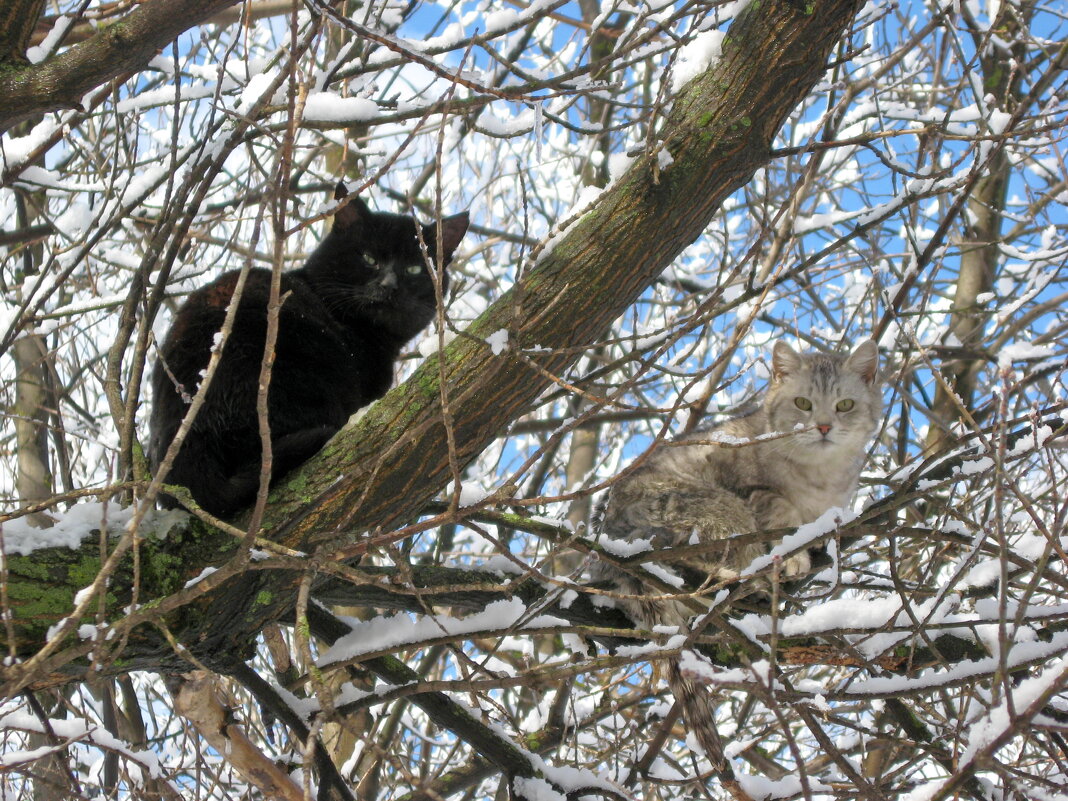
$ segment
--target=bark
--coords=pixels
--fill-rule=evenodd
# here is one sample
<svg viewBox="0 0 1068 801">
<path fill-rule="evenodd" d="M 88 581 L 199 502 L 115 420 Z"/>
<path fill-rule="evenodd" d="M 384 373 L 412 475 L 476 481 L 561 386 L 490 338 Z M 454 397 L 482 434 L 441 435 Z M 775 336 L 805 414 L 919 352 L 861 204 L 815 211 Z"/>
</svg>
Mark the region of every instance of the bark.
<svg viewBox="0 0 1068 801">
<path fill-rule="evenodd" d="M 44 0 L 4 0 L 0 5 L 0 64 L 9 63 L 21 64 L 26 63 L 25 52 L 32 33 L 44 7 Z"/>
<path fill-rule="evenodd" d="M 188 675 L 174 697 L 174 709 L 194 725 L 201 736 L 220 754 L 225 755 L 228 762 L 252 785 L 259 789 L 265 797 L 285 801 L 304 801 L 305 793 L 290 777 L 285 770 L 274 763 L 245 733 L 242 727 L 232 722 L 232 711 L 223 703 L 214 677 L 202 670 Z"/>
<path fill-rule="evenodd" d="M 236 0 L 153 0 L 138 6 L 122 19 L 104 27 L 90 38 L 39 64 L 0 63 L 0 97 L 5 98 L 0 108 L 0 133 L 5 132 L 18 122 L 43 113 L 68 108 L 81 108 L 82 98 L 90 91 L 108 81 L 144 67 L 152 57 L 180 34 L 209 18 L 218 11 L 234 4 Z M 6 11 L 9 6 L 5 4 L 0 9 Z"/>
<path fill-rule="evenodd" d="M 541 392 L 587 348 L 594 346 L 610 325 L 684 248 L 701 234 L 723 200 L 768 160 L 773 139 L 788 114 L 824 74 L 827 57 L 860 6 L 858 0 L 824 0 L 802 9 L 780 2 L 752 4 L 731 27 L 721 59 L 680 91 L 662 129 L 660 141 L 674 160 L 668 168 L 656 170 L 656 154 L 641 158 L 584 213 L 521 281 L 443 352 L 428 358 L 412 378 L 386 395 L 272 494 L 262 536 L 307 554 L 354 545 L 347 555 L 358 555 L 367 532 L 389 531 L 412 520 L 453 476 L 449 464 L 466 465 L 536 401 Z M 173 612 L 166 603 L 158 607 L 168 629 L 211 668 L 247 656 L 258 632 L 290 611 L 300 578 L 294 571 L 248 571 Z M 43 557 L 8 559 L 9 585 L 26 590 L 12 599 L 14 648 L 27 655 L 43 645 L 46 627 L 68 612 L 75 571 L 82 576 L 100 561 L 91 546 L 78 551 L 50 552 L 47 578 L 38 569 Z M 159 598 L 236 551 L 231 536 L 197 525 L 161 544 L 145 543 L 141 551 L 140 603 Z M 125 644 L 127 664 L 166 670 L 186 666 L 151 628 L 143 626 Z M 496 356 L 484 339 L 501 328 L 509 331 L 509 349 Z M 83 673 L 86 665 L 57 655 L 52 664 L 74 678 Z M 124 576 L 116 575 L 109 586 L 120 614 Z M 455 450 L 451 455 L 442 402 L 446 403 Z M 47 588 L 55 604 L 37 602 Z M 88 646 L 73 642 L 71 654 L 85 652 Z"/>
<path fill-rule="evenodd" d="M 245 20 L 252 21 L 291 13 L 294 7 L 293 0 L 259 0 L 240 2 L 234 1 L 232 6 L 215 13 L 205 21 L 214 25 L 224 26 Z M 88 22 L 78 22 L 70 27 L 64 38 L 65 44 L 73 44 L 85 41 L 94 35 L 98 27 Z M 47 36 L 60 17 L 47 16 L 39 20 L 30 37 L 30 45 L 40 44 Z"/>
<path fill-rule="evenodd" d="M 16 341 L 12 349 L 12 355 L 16 370 L 15 383 L 16 402 L 13 410 L 15 426 L 18 469 L 16 480 L 16 490 L 21 503 L 46 500 L 52 493 L 52 476 L 49 468 L 47 390 L 45 373 L 47 354 L 47 347 L 43 337 L 37 334 L 29 334 Z M 52 520 L 44 513 L 29 516 L 30 523 L 40 528 L 51 527 Z"/>
</svg>

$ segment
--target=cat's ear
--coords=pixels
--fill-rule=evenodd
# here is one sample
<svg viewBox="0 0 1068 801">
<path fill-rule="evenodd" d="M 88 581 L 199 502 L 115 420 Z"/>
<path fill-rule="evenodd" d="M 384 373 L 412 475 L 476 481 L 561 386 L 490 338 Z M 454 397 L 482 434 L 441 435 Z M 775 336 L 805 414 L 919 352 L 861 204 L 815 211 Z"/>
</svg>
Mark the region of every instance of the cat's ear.
<svg viewBox="0 0 1068 801">
<path fill-rule="evenodd" d="M 358 197 L 353 197 L 347 204 L 338 209 L 334 216 L 334 228 L 348 228 L 358 223 L 361 219 L 370 215 L 372 210 Z M 334 200 L 343 200 L 349 196 L 348 190 L 342 181 L 335 187 Z"/>
<path fill-rule="evenodd" d="M 869 384 L 874 383 L 878 369 L 878 350 L 876 344 L 873 340 L 868 339 L 858 345 L 846 360 L 845 367 L 857 373 Z"/>
<path fill-rule="evenodd" d="M 465 211 L 441 219 L 441 251 L 446 262 L 450 260 L 455 250 L 466 233 L 469 226 L 469 213 Z M 434 222 L 424 227 L 424 236 L 427 242 L 435 241 L 437 226 Z"/>
<path fill-rule="evenodd" d="M 772 353 L 772 370 L 773 380 L 777 382 L 782 380 L 802 367 L 802 360 L 800 355 L 784 341 L 780 340 L 774 345 Z"/>
</svg>

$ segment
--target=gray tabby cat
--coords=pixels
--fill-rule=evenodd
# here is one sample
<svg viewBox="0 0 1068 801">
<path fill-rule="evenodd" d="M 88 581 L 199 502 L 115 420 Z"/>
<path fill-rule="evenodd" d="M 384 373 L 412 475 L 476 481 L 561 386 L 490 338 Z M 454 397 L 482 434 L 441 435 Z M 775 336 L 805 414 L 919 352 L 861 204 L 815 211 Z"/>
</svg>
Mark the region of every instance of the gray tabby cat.
<svg viewBox="0 0 1068 801">
<path fill-rule="evenodd" d="M 882 401 L 877 377 L 878 355 L 875 343 L 868 340 L 846 357 L 816 353 L 799 354 L 781 340 L 772 349 L 772 378 L 760 409 L 695 433 L 655 451 L 637 471 L 614 484 L 594 523 L 595 533 L 614 540 L 649 540 L 654 550 L 730 538 L 734 534 L 799 526 L 815 520 L 830 507 L 846 507 L 855 491 L 869 441 L 881 417 Z M 678 626 L 683 633 L 693 612 L 684 602 L 663 598 L 660 591 L 649 592 L 637 577 L 602 562 L 593 567 L 594 580 L 610 579 L 619 593 L 636 597 L 617 599 L 617 605 L 642 627 Z M 713 700 L 705 688 L 682 675 L 677 663 L 670 665 L 669 682 L 691 729 L 717 770 L 730 773 L 715 733 Z M 725 544 L 715 556 L 695 557 L 683 563 L 716 580 L 731 579 L 766 551 L 762 544 Z M 804 550 L 783 562 L 782 575 L 790 578 L 808 572 L 812 561 Z"/>
</svg>

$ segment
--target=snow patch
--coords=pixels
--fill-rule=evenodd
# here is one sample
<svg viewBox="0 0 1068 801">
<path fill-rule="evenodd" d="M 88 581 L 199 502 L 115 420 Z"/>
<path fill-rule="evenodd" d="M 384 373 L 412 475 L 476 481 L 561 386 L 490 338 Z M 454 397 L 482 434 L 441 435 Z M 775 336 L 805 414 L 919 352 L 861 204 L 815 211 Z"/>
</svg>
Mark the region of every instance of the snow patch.
<svg viewBox="0 0 1068 801">
<path fill-rule="evenodd" d="M 56 547 L 78 548 L 86 538 L 97 535 L 102 525 L 106 525 L 109 532 L 121 531 L 134 515 L 135 507 L 121 507 L 114 503 L 84 502 L 73 505 L 69 510 L 54 517 L 55 523 L 51 528 L 36 528 L 30 525 L 26 518 L 19 518 L 0 523 L 3 539 L 4 551 L 8 554 L 27 555 L 38 549 Z"/>
<path fill-rule="evenodd" d="M 528 607 L 520 600 L 514 598 L 491 603 L 482 611 L 461 619 L 443 615 L 413 619 L 403 615 L 377 618 L 367 621 L 346 618 L 351 627 L 351 632 L 337 640 L 316 662 L 319 667 L 354 659 L 363 654 L 446 636 L 462 636 L 489 630 L 503 630 L 519 627 L 524 631 L 566 625 L 565 621 L 551 616 L 543 615 L 524 621 Z"/>
<path fill-rule="evenodd" d="M 0 729 L 7 730 L 13 729 L 57 736 L 63 740 L 86 742 L 123 754 L 154 778 L 163 778 L 158 756 L 150 751 L 134 750 L 126 743 L 101 728 L 82 720 L 67 720 L 55 718 L 48 719 L 48 729 L 45 728 L 44 723 L 35 716 L 23 711 L 15 711 L 0 717 Z M 5 763 L 28 761 L 26 756 L 31 753 L 25 751 L 19 753 L 11 752 L 4 756 Z"/>
<path fill-rule="evenodd" d="M 475 481 L 466 481 L 461 483 L 459 493 L 459 503 L 460 507 L 469 507 L 477 504 L 492 494 L 492 490 L 487 490 L 479 483 Z M 456 491 L 455 484 L 451 482 L 447 485 L 445 492 L 446 497 L 451 497 Z"/>
<path fill-rule="evenodd" d="M 597 543 L 609 554 L 619 557 L 629 557 L 644 552 L 653 550 L 651 540 L 642 538 L 637 538 L 630 540 L 623 540 L 611 539 L 603 535 L 597 539 Z"/>
<path fill-rule="evenodd" d="M 508 346 L 508 331 L 505 329 L 499 329 L 486 337 L 486 342 L 490 347 L 496 357 L 506 350 Z"/>
<path fill-rule="evenodd" d="M 1049 358 L 1055 356 L 1056 352 L 1052 347 L 1044 345 L 1036 345 L 1025 342 L 1021 342 L 1008 345 L 1002 348 L 998 354 L 999 369 L 1007 369 L 1015 361 Z"/>
<path fill-rule="evenodd" d="M 544 779 L 538 778 L 515 777 L 513 781 L 513 787 L 517 796 L 528 801 L 567 801 L 567 796 L 557 790 Z"/>
<path fill-rule="evenodd" d="M 39 45 L 29 47 L 26 51 L 26 58 L 32 64 L 37 64 L 43 61 L 50 55 L 73 22 L 75 17 L 62 15 L 56 19 L 54 24 Z"/>
<path fill-rule="evenodd" d="M 726 36 L 724 32 L 717 30 L 699 32 L 692 40 L 681 48 L 679 52 L 679 57 L 672 70 L 671 83 L 672 91 L 677 92 L 681 87 L 713 65 L 722 55 L 722 46 Z"/>
<path fill-rule="evenodd" d="M 379 106 L 373 100 L 357 97 L 342 97 L 333 93 L 325 92 L 316 92 L 309 95 L 306 101 L 303 116 L 306 121 L 336 122 L 341 123 L 371 120 L 379 116 Z"/>
<path fill-rule="evenodd" d="M 748 795 L 755 801 L 769 801 L 773 799 L 803 797 L 804 790 L 799 776 L 789 776 L 776 780 L 763 777 L 741 773 L 736 776 L 739 783 Z M 810 791 L 831 791 L 835 788 L 809 775 L 808 784 Z"/>
</svg>

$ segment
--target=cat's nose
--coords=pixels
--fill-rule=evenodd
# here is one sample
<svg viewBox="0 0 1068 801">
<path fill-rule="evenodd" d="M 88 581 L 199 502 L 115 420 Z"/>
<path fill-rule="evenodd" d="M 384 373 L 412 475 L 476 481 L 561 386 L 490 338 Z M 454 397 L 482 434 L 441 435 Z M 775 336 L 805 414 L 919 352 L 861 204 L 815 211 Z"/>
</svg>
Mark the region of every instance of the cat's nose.
<svg viewBox="0 0 1068 801">
<path fill-rule="evenodd" d="M 832 425 L 827 423 L 821 423 L 816 426 L 820 433 L 825 436 L 831 431 Z"/>
<path fill-rule="evenodd" d="M 380 286 L 386 289 L 391 289 L 397 286 L 397 280 L 395 272 L 391 269 L 383 269 L 379 275 L 376 283 Z"/>
</svg>

